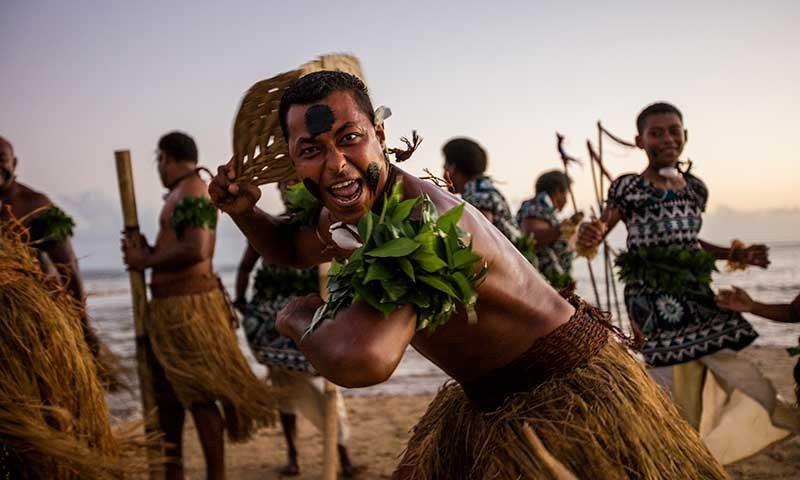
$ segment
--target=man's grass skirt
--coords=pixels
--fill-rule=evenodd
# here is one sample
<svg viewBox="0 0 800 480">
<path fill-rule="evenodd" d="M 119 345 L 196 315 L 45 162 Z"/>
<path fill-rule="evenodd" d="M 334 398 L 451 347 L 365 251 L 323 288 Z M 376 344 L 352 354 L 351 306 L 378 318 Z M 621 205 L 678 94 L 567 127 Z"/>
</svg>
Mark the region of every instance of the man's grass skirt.
<svg viewBox="0 0 800 480">
<path fill-rule="evenodd" d="M 410 479 L 561 479 L 565 478 L 618 479 L 723 479 L 728 477 L 700 440 L 697 434 L 678 414 L 674 406 L 650 378 L 643 367 L 610 335 L 597 311 L 576 300 L 576 313 L 570 321 L 536 342 L 522 358 L 488 377 L 465 387 L 452 382 L 442 388 L 415 429 L 395 478 Z M 508 391 L 510 385 L 514 391 L 498 399 L 496 392 Z M 526 376 L 535 380 L 521 391 Z"/>
<path fill-rule="evenodd" d="M 174 286 L 160 287 L 152 284 L 153 298 L 149 305 L 147 329 L 151 347 L 157 361 L 179 402 L 188 409 L 194 403 L 206 404 L 219 401 L 223 407 L 228 437 L 233 441 L 246 441 L 259 427 L 273 424 L 276 408 L 275 395 L 266 384 L 255 376 L 241 351 L 232 325 L 233 313 L 217 277 L 196 277 Z"/>
</svg>

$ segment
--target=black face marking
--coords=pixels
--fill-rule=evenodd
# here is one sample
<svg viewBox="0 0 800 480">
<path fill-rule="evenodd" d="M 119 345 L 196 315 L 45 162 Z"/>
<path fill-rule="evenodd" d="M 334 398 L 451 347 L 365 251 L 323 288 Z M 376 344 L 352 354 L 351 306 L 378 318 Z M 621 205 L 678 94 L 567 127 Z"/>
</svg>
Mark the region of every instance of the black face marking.
<svg viewBox="0 0 800 480">
<path fill-rule="evenodd" d="M 303 183 L 306 188 L 312 195 L 318 199 L 321 199 L 321 193 L 319 185 L 311 179 L 303 179 Z"/>
<path fill-rule="evenodd" d="M 307 130 L 312 137 L 315 137 L 320 134 L 331 130 L 335 119 L 334 113 L 329 106 L 322 104 L 315 104 L 308 108 L 305 114 L 305 122 Z"/>
<path fill-rule="evenodd" d="M 373 161 L 368 164 L 367 175 L 367 182 L 369 187 L 374 193 L 377 189 L 380 177 L 380 166 L 377 162 Z"/>
</svg>

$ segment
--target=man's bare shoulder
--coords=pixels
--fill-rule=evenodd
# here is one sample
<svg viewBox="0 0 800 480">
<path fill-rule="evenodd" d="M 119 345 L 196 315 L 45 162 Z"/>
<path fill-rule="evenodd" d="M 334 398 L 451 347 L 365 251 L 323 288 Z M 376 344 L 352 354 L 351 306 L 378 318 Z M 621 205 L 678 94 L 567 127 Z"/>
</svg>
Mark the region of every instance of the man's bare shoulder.
<svg viewBox="0 0 800 480">
<path fill-rule="evenodd" d="M 24 184 L 17 182 L 17 188 L 12 203 L 15 209 L 15 214 L 19 217 L 23 216 L 38 209 L 46 207 L 53 204 L 48 196 Z"/>
<path fill-rule="evenodd" d="M 198 176 L 194 176 L 188 179 L 179 186 L 178 196 L 179 198 L 190 197 L 199 197 L 197 196 L 209 197 L 207 184 Z"/>
<path fill-rule="evenodd" d="M 419 178 L 400 169 L 400 176 L 403 182 L 403 194 L 405 198 L 415 198 L 424 194 L 428 196 L 441 213 L 457 206 L 464 202 L 460 197 L 451 193 L 444 188 L 437 185 L 430 181 Z"/>
</svg>

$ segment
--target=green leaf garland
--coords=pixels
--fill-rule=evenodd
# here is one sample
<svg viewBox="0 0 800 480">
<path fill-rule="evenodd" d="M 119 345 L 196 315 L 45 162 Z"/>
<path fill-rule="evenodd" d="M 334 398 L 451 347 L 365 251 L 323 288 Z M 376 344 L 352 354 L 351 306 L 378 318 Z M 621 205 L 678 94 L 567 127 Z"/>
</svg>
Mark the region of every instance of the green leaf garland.
<svg viewBox="0 0 800 480">
<path fill-rule="evenodd" d="M 477 320 L 474 310 L 477 299 L 476 289 L 487 272 L 486 264 L 475 273 L 475 264 L 483 258 L 473 252 L 471 243 L 467 243 L 468 234 L 457 226 L 464 209 L 463 203 L 440 216 L 428 195 L 406 200 L 402 199 L 402 184 L 398 181 L 385 199 L 381 213 L 367 212 L 359 222 L 358 231 L 363 245 L 344 261 L 333 261 L 329 273 L 329 301 L 316 311 L 306 335 L 312 332 L 323 320 L 334 319 L 338 311 L 357 301 L 364 301 L 386 316 L 403 305 L 413 305 L 418 315 L 417 329 L 433 331 L 447 322 L 455 312 L 458 305 L 465 305 L 470 323 Z M 418 219 L 411 219 L 414 211 L 419 211 Z"/>
<path fill-rule="evenodd" d="M 40 213 L 34 217 L 31 223 L 30 232 L 32 243 L 58 243 L 72 236 L 75 225 L 74 220 L 58 207 L 53 205 Z"/>
<path fill-rule="evenodd" d="M 622 252 L 617 258 L 615 263 L 619 270 L 619 278 L 626 283 L 641 283 L 650 288 L 656 288 L 664 292 L 679 295 L 702 286 L 710 285 L 712 278 L 712 272 L 716 271 L 715 258 L 712 254 L 701 249 L 696 249 L 669 247 L 651 247 Z"/>
<path fill-rule="evenodd" d="M 217 221 L 217 208 L 210 201 L 207 197 L 203 196 L 187 197 L 182 198 L 176 207 L 172 215 L 171 221 L 171 225 L 180 239 L 187 228 L 207 228 L 213 231 L 216 227 Z"/>
<path fill-rule="evenodd" d="M 317 221 L 322 207 L 320 201 L 307 189 L 303 183 L 298 183 L 288 187 L 285 195 L 287 212 L 290 218 L 290 223 L 306 226 L 311 225 Z"/>
</svg>

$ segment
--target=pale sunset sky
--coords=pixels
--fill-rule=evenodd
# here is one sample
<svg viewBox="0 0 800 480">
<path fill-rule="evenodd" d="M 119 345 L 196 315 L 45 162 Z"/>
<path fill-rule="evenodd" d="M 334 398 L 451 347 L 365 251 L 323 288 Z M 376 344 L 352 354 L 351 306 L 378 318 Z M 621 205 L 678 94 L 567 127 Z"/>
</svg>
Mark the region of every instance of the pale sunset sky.
<svg viewBox="0 0 800 480">
<path fill-rule="evenodd" d="M 0 4 L 0 134 L 11 141 L 20 160 L 19 180 L 49 194 L 80 220 L 78 241 L 115 237 L 121 222 L 112 151 L 131 149 L 142 225 L 152 238 L 163 191 L 152 159 L 160 135 L 175 129 L 190 133 L 198 142 L 201 164 L 213 169 L 231 156 L 231 127 L 240 99 L 249 86 L 327 52 L 351 52 L 361 60 L 375 105 L 390 105 L 395 115 L 386 123 L 391 145 L 416 128 L 425 139 L 420 149 L 403 168 L 419 174 L 425 168 L 441 173 L 441 145 L 452 136 L 472 136 L 490 152 L 489 173 L 498 180 L 514 211 L 530 193 L 537 173 L 559 167 L 554 131 L 565 133 L 569 152 L 586 159 L 585 139 L 596 141 L 596 120 L 621 137 L 633 139 L 635 115 L 647 104 L 663 99 L 682 109 L 690 138 L 684 153 L 710 188 L 710 216 L 735 209 L 743 219 L 783 214 L 777 232 L 752 232 L 755 239 L 800 240 L 800 196 L 794 143 L 800 130 L 800 27 L 800 1 L 557 2 L 452 2 L 426 1 L 370 2 L 252 1 L 138 2 L 3 0 Z M 608 147 L 606 161 L 613 174 L 642 170 L 646 161 L 642 152 Z M 589 167 L 572 171 L 579 205 L 586 210 L 593 202 Z M 85 246 L 82 253 L 102 265 L 106 250 Z M 263 202 L 266 210 L 280 210 L 270 186 Z"/>
</svg>

